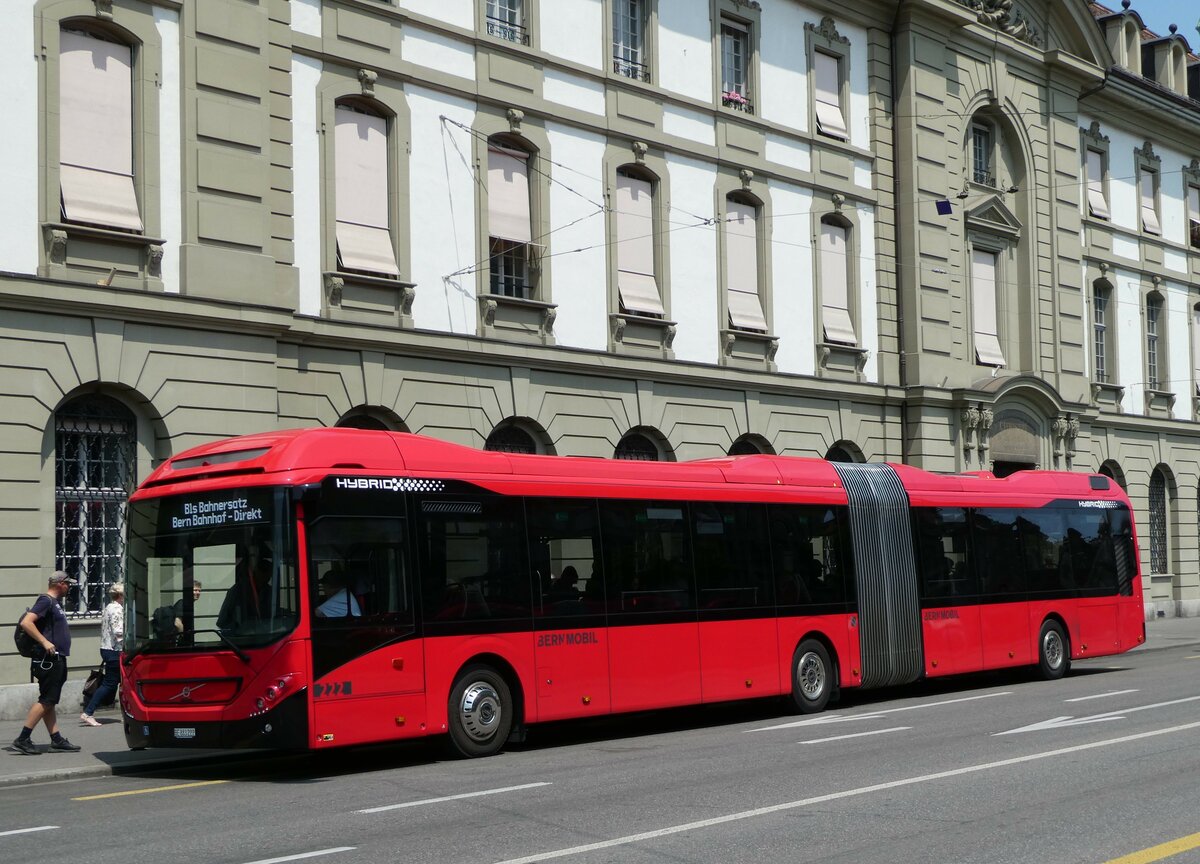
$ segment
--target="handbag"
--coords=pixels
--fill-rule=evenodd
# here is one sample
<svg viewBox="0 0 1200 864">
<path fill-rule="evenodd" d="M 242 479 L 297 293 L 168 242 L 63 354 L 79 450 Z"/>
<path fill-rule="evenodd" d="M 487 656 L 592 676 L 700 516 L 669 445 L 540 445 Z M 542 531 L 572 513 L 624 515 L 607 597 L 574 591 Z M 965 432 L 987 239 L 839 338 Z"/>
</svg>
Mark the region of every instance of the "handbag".
<svg viewBox="0 0 1200 864">
<path fill-rule="evenodd" d="M 83 687 L 82 692 L 81 704 L 86 705 L 95 693 L 104 679 L 105 671 L 104 665 L 103 664 L 91 670 Z"/>
</svg>

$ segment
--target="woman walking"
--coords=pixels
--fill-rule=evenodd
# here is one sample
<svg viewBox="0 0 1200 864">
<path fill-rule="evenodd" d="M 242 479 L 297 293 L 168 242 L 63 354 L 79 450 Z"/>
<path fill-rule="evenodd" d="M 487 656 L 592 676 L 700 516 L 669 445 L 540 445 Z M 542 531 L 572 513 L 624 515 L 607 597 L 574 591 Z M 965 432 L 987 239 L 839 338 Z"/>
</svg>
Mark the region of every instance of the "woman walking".
<svg viewBox="0 0 1200 864">
<path fill-rule="evenodd" d="M 109 699 L 116 691 L 119 681 L 119 653 L 123 640 L 123 583 L 114 583 L 110 589 L 110 600 L 103 612 L 102 619 L 100 651 L 104 669 L 104 678 L 95 691 L 80 717 L 81 724 L 96 727 L 103 725 L 93 717 L 94 710 Z"/>
</svg>

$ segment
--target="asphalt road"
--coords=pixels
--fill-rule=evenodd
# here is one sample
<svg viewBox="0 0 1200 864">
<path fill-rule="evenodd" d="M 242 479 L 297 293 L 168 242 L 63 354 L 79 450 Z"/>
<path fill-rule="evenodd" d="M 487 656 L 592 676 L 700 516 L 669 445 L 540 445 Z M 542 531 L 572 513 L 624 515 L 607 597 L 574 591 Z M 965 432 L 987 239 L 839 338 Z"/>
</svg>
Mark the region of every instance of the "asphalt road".
<svg viewBox="0 0 1200 864">
<path fill-rule="evenodd" d="M 0 860 L 16 862 L 215 862 L 243 864 L 298 860 L 346 864 L 373 862 L 493 864 L 550 860 L 579 864 L 613 862 L 842 862 L 853 864 L 1043 862 L 1200 864 L 1200 650 L 1193 646 L 1078 663 L 1066 681 L 1041 683 L 1026 673 L 977 676 L 851 696 L 815 719 L 789 715 L 778 702 L 740 704 L 534 728 L 527 743 L 488 760 L 448 760 L 437 741 L 130 776 L 113 776 L 0 789 Z"/>
</svg>

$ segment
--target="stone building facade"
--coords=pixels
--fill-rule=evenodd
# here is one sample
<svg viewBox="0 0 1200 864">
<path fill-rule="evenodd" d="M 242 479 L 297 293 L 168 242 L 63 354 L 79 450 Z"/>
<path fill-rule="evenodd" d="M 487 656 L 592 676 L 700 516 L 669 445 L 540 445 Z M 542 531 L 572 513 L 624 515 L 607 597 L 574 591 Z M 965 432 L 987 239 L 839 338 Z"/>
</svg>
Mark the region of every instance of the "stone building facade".
<svg viewBox="0 0 1200 864">
<path fill-rule="evenodd" d="M 160 459 L 203 440 L 266 429 L 341 424 L 407 430 L 475 446 L 561 454 L 682 460 L 745 452 L 901 461 L 940 471 L 1052 468 L 1109 472 L 1127 489 L 1138 511 L 1149 614 L 1200 613 L 1197 497 L 1200 493 L 1200 64 L 1183 34 L 1152 35 L 1134 11 L 1073 0 L 864 0 L 202 0 L 12 0 L 0 52 L 10 133 L 0 140 L 0 356 L 7 384 L 0 392 L 0 607 L 12 619 L 58 566 L 83 583 L 70 598 L 79 656 L 92 657 L 105 586 L 121 576 L 123 499 Z M 20 682 L 25 670 L 13 655 L 0 656 L 0 682 Z"/>
</svg>

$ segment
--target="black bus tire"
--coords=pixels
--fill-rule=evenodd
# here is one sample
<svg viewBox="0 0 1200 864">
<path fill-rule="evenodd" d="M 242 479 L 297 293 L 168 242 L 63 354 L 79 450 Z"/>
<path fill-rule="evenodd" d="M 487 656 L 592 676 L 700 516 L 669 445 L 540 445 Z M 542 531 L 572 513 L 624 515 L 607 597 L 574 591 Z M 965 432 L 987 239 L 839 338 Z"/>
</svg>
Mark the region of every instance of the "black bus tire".
<svg viewBox="0 0 1200 864">
<path fill-rule="evenodd" d="M 794 653 L 791 668 L 792 696 L 796 709 L 801 713 L 807 714 L 818 713 L 824 710 L 828 703 L 835 687 L 835 667 L 825 646 L 815 639 L 808 639 L 801 642 Z"/>
<path fill-rule="evenodd" d="M 469 758 L 493 755 L 501 749 L 506 742 L 513 727 L 515 713 L 510 689 L 503 676 L 490 666 L 483 664 L 474 664 L 463 668 L 451 689 L 448 704 L 448 724 L 451 743 L 458 753 Z"/>
<path fill-rule="evenodd" d="M 1039 668 L 1042 678 L 1049 680 L 1061 679 L 1070 668 L 1070 652 L 1069 641 L 1060 624 L 1052 619 L 1047 619 L 1042 625 L 1039 636 Z"/>
</svg>

